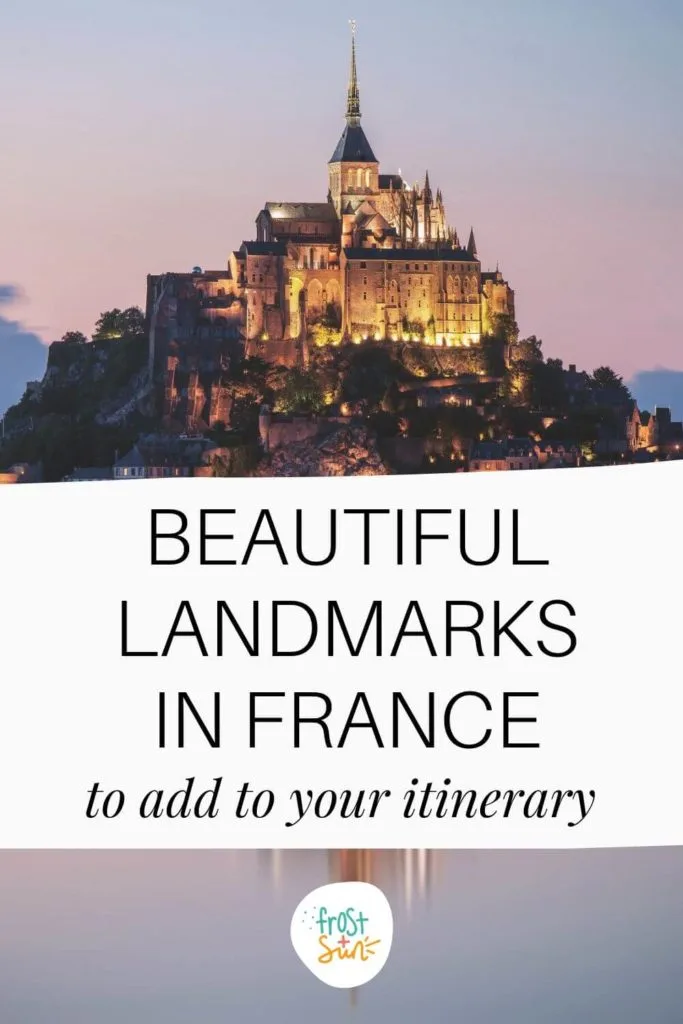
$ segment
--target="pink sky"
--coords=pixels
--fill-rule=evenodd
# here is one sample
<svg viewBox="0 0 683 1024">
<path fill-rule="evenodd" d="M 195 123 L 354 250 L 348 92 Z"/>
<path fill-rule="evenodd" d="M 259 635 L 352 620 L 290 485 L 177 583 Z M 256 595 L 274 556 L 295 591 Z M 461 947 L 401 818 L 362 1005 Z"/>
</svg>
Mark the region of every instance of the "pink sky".
<svg viewBox="0 0 683 1024">
<path fill-rule="evenodd" d="M 57 5 L 40 2 L 4 15 L 0 88 L 14 100 L 0 115 L 0 285 L 15 284 L 26 297 L 4 313 L 50 342 L 71 328 L 89 334 L 102 309 L 143 303 L 147 272 L 224 267 L 229 251 L 254 234 L 254 219 L 266 200 L 322 200 L 327 193 L 326 164 L 342 129 L 348 41 L 344 16 L 308 1 L 296 5 L 299 16 L 271 0 L 235 22 L 233 6 L 205 0 L 191 7 L 174 0 L 124 0 L 114 9 L 77 1 Z M 575 4 L 564 12 L 530 0 L 510 6 L 498 0 L 463 19 L 450 4 L 434 2 L 421 10 L 429 46 L 416 46 L 396 19 L 387 25 L 381 5 L 371 4 L 359 24 L 359 67 L 364 127 L 385 171 L 400 169 L 409 180 L 422 178 L 428 166 L 433 187 L 442 186 L 451 223 L 466 237 L 472 223 L 484 266 L 500 265 L 516 292 L 520 328 L 543 339 L 545 352 L 589 369 L 608 362 L 626 376 L 658 365 L 683 370 L 683 322 L 677 277 L 683 230 L 683 147 L 678 96 L 683 93 L 683 74 L 677 56 L 683 37 L 681 13 L 662 0 L 645 12 L 636 3 Z"/>
</svg>

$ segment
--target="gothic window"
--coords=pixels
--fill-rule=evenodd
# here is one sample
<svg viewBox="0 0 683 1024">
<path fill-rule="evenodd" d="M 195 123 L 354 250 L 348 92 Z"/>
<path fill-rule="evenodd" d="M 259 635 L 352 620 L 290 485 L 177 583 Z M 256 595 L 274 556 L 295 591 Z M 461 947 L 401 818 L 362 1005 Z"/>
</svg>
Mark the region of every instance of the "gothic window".
<svg viewBox="0 0 683 1024">
<path fill-rule="evenodd" d="M 424 265 L 424 271 L 427 272 L 428 270 L 428 265 Z"/>
<path fill-rule="evenodd" d="M 366 187 L 370 189 L 371 183 L 371 173 L 370 169 L 366 169 Z"/>
<path fill-rule="evenodd" d="M 367 292 L 364 292 L 363 295 L 363 300 L 366 301 L 367 299 Z"/>
<path fill-rule="evenodd" d="M 348 186 L 349 188 L 353 188 L 354 180 L 354 173 L 351 169 L 348 173 Z"/>
<path fill-rule="evenodd" d="M 356 179 L 358 188 L 361 188 L 363 183 L 363 172 L 361 168 L 357 169 L 357 177 Z"/>
</svg>

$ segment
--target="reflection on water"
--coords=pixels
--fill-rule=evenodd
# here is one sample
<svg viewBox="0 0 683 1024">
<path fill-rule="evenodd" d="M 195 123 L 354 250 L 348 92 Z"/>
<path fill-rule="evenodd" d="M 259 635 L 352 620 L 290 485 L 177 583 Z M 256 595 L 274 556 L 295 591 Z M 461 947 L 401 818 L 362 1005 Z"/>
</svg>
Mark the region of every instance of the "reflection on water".
<svg viewBox="0 0 683 1024">
<path fill-rule="evenodd" d="M 0 852 L 0 1022 L 8 1024 L 254 1024 L 324 1020 L 325 1024 L 363 1024 L 376 1021 L 481 1024 L 569 1024 L 617 1021 L 621 1024 L 680 1024 L 683 1019 L 683 985 L 680 961 L 683 943 L 683 849 L 628 850 L 451 852 L 447 851 L 15 852 Z M 357 879 L 374 882 L 386 892 L 395 913 L 394 943 L 388 964 L 376 980 L 355 993 L 332 990 L 318 982 L 296 958 L 289 941 L 290 917 L 298 901 L 310 890 L 328 881 Z"/>
</svg>

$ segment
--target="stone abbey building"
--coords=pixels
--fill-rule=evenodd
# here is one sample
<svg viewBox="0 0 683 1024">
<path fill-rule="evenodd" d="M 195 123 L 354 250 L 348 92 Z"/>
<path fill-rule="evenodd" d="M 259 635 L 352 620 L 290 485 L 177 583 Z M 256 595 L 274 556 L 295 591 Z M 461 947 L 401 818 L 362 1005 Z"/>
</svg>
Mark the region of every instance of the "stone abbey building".
<svg viewBox="0 0 683 1024">
<path fill-rule="evenodd" d="M 423 185 L 408 185 L 398 173 L 381 174 L 379 162 L 362 127 L 354 32 L 345 126 L 329 162 L 327 200 L 322 202 L 267 202 L 256 218 L 256 237 L 231 253 L 225 270 L 149 276 L 147 301 L 151 368 L 167 374 L 167 402 L 173 407 L 174 374 L 179 365 L 196 374 L 197 388 L 202 366 L 227 364 L 231 344 L 244 344 L 247 353 L 292 366 L 305 357 L 307 340 L 316 324 L 325 324 L 327 339 L 408 341 L 447 346 L 476 345 L 490 328 L 492 314 L 514 314 L 514 294 L 499 270 L 483 273 L 472 229 L 466 247 L 448 224 L 442 190 L 433 191 L 427 173 Z M 207 406 L 202 419 L 220 420 L 221 389 L 216 380 L 196 398 Z"/>
</svg>

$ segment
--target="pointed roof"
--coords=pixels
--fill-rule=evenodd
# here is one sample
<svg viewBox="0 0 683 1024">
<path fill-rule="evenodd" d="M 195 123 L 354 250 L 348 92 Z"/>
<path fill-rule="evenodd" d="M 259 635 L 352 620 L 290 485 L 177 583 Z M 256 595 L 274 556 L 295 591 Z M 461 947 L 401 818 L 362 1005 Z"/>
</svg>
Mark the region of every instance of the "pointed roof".
<svg viewBox="0 0 683 1024">
<path fill-rule="evenodd" d="M 363 130 L 360 125 L 355 126 L 347 124 L 331 158 L 329 163 L 346 162 L 357 162 L 374 163 L 378 162 Z"/>
<path fill-rule="evenodd" d="M 361 116 L 355 45 L 356 24 L 353 20 L 352 27 L 351 67 L 347 95 L 346 126 L 331 158 L 329 163 L 346 162 L 377 163 L 377 159 L 360 124 Z"/>
<path fill-rule="evenodd" d="M 424 188 L 424 192 L 425 198 L 429 198 L 431 201 L 432 193 L 430 184 L 429 173 L 427 169 L 425 176 Z"/>
<path fill-rule="evenodd" d="M 468 252 L 473 256 L 477 256 L 477 250 L 473 227 L 471 229 L 467 249 Z"/>
</svg>

